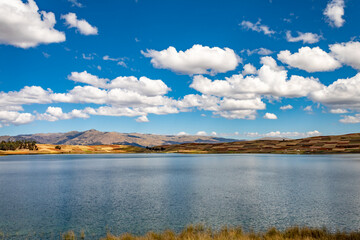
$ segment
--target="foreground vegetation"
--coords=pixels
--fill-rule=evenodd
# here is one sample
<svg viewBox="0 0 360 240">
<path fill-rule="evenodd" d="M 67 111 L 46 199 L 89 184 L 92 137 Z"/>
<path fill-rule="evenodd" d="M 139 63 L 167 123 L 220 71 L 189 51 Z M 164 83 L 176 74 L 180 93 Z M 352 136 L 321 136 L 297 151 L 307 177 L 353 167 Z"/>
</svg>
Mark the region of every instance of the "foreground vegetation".
<svg viewBox="0 0 360 240">
<path fill-rule="evenodd" d="M 283 231 L 280 231 L 274 228 L 269 229 L 267 232 L 245 232 L 239 227 L 230 228 L 225 227 L 218 231 L 212 230 L 201 225 L 191 226 L 186 227 L 181 233 L 176 233 L 170 230 L 165 231 L 160 233 L 150 232 L 142 236 L 137 236 L 127 233 L 123 234 L 119 236 L 115 236 L 110 233 L 100 240 L 291 240 L 289 239 L 299 240 L 356 240 L 360 239 L 360 232 L 338 232 L 332 233 L 325 229 L 321 229 L 302 227 L 295 227 L 289 228 Z M 82 231 L 78 236 L 72 231 L 71 231 L 62 235 L 63 240 L 87 239 L 85 235 Z"/>
</svg>

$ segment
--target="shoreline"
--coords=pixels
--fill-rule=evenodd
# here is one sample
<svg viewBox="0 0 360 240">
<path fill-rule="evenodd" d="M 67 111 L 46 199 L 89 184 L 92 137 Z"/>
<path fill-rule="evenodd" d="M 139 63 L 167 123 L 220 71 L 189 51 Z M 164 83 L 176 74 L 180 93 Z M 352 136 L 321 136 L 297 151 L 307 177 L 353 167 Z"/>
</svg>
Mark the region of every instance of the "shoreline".
<svg viewBox="0 0 360 240">
<path fill-rule="evenodd" d="M 91 236 L 87 237 L 87 233 L 83 230 L 77 232 L 70 230 L 64 233 L 60 233 L 56 239 L 68 240 L 83 239 L 115 240 L 195 240 L 288 240 L 292 239 L 299 240 L 356 240 L 360 239 L 360 231 L 330 231 L 326 228 L 298 227 L 300 226 L 289 227 L 283 230 L 279 230 L 274 227 L 270 228 L 266 231 L 245 231 L 239 226 L 232 227 L 224 226 L 218 231 L 200 224 L 198 225 L 189 225 L 179 232 L 168 229 L 160 232 L 150 231 L 142 235 L 136 235 L 129 233 L 123 233 L 119 235 L 114 235 L 110 232 L 108 232 L 102 237 L 97 237 Z M 0 231 L 0 238 L 5 239 L 9 236 L 11 238 L 15 236 L 8 235 Z M 39 237 L 40 233 L 33 233 L 34 235 L 27 235 L 28 239 Z"/>
</svg>

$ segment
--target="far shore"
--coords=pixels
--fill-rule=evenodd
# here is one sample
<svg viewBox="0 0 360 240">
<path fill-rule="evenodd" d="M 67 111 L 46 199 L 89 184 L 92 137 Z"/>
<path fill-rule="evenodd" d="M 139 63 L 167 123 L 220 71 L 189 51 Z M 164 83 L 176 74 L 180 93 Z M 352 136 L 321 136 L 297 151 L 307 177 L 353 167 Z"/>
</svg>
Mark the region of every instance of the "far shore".
<svg viewBox="0 0 360 240">
<path fill-rule="evenodd" d="M 0 155 L 18 155 L 41 154 L 109 154 L 132 153 L 171 153 L 194 154 L 237 154 L 241 153 L 284 154 L 341 154 L 360 153 L 360 133 L 353 134 L 326 136 L 319 136 L 300 139 L 291 139 L 273 140 L 265 139 L 243 141 L 216 143 L 196 143 L 192 142 L 179 144 L 165 145 L 149 147 L 144 147 L 128 145 L 108 144 L 110 145 L 66 145 L 44 144 L 36 144 L 35 150 L 24 149 L 10 150 L 0 150 Z"/>
</svg>

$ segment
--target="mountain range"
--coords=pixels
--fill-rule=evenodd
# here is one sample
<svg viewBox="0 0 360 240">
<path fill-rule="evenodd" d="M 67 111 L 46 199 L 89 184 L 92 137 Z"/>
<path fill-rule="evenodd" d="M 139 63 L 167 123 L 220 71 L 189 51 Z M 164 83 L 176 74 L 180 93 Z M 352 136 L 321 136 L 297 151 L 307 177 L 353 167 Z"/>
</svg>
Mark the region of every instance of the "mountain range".
<svg viewBox="0 0 360 240">
<path fill-rule="evenodd" d="M 207 136 L 181 135 L 160 135 L 152 134 L 130 133 L 107 132 L 103 132 L 92 129 L 91 130 L 79 132 L 78 131 L 74 131 L 63 133 L 42 133 L 11 136 L 0 136 L 0 141 L 32 140 L 33 140 L 40 144 L 69 145 L 109 145 L 111 144 L 128 145 L 143 147 L 148 147 L 162 145 L 189 143 L 218 143 L 239 141 L 239 140 L 215 137 Z"/>
</svg>

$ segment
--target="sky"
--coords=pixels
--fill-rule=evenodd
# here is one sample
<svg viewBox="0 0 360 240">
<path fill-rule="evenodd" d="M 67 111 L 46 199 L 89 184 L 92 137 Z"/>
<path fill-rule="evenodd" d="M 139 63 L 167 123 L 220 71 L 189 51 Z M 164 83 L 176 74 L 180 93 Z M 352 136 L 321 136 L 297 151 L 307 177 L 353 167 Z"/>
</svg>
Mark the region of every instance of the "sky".
<svg viewBox="0 0 360 240">
<path fill-rule="evenodd" d="M 277 0 L 196 0 L 102 0 L 0 0 L 0 135 L 77 131 L 91 130 L 179 135 L 192 134 L 247 139 L 266 137 L 285 137 L 292 138 L 360 132 L 360 33 L 358 25 L 360 21 L 360 2 L 356 0 L 305 0 L 299 1 Z"/>
</svg>

